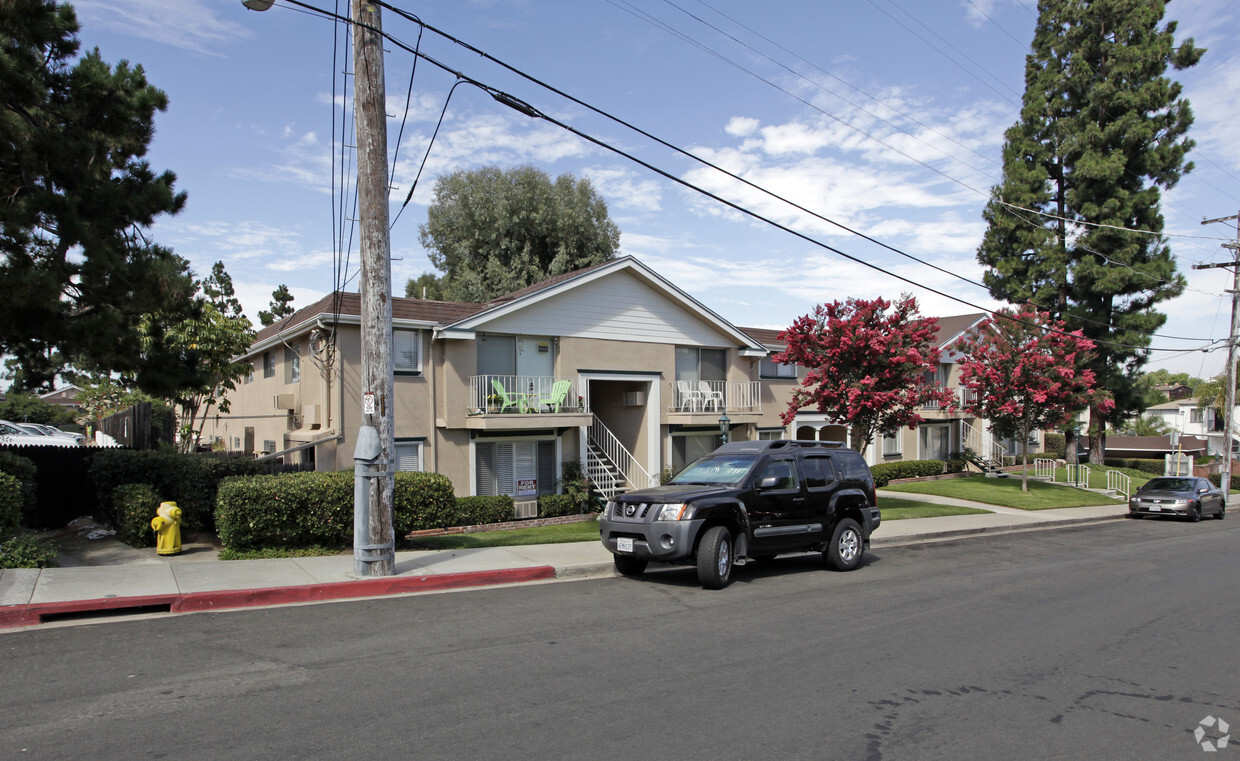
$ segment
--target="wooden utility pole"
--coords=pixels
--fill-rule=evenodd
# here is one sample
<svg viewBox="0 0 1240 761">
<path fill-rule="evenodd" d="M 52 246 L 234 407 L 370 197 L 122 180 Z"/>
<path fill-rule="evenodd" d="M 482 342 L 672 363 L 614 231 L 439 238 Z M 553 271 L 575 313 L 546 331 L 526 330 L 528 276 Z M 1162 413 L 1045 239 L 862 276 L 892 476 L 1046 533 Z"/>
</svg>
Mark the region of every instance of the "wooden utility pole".
<svg viewBox="0 0 1240 761">
<path fill-rule="evenodd" d="M 367 504 L 355 504 L 355 574 L 362 576 L 391 576 L 394 572 L 393 495 L 394 491 L 393 354 L 385 86 L 380 7 L 365 0 L 352 0 L 353 37 L 354 101 L 358 156 L 357 188 L 360 219 L 361 295 L 361 349 L 362 429 L 355 458 L 369 483 Z M 374 436 L 366 428 L 377 430 L 377 454 Z"/>
<path fill-rule="evenodd" d="M 1228 341 L 1227 372 L 1224 418 L 1224 459 L 1221 482 L 1225 505 L 1229 498 L 1231 481 L 1234 414 L 1236 399 L 1236 358 L 1237 338 L 1240 333 L 1240 213 L 1232 216 L 1202 221 L 1202 225 L 1237 220 L 1237 242 L 1221 244 L 1233 251 L 1233 261 L 1207 265 L 1194 265 L 1193 269 L 1231 268 L 1233 273 L 1231 323 Z"/>
</svg>

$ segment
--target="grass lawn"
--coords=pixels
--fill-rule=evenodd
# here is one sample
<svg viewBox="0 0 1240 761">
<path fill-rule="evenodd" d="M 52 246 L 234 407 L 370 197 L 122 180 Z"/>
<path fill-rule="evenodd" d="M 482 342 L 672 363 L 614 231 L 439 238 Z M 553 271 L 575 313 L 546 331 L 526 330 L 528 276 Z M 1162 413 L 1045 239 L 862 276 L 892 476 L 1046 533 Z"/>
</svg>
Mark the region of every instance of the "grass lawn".
<svg viewBox="0 0 1240 761">
<path fill-rule="evenodd" d="M 979 476 L 885 486 L 890 491 L 931 494 L 1029 510 L 1033 510 L 1105 504 L 1118 501 L 1109 497 L 1069 487 L 1050 484 L 1029 479 L 1027 493 L 1021 491 L 1021 479 L 1017 477 L 995 479 Z"/>
<path fill-rule="evenodd" d="M 402 549 L 427 549 L 431 550 L 456 549 L 595 541 L 599 541 L 599 529 L 597 521 L 584 521 L 575 523 L 530 528 L 424 537 L 404 542 Z"/>
<path fill-rule="evenodd" d="M 916 518 L 937 517 L 955 515 L 978 514 L 988 512 L 980 509 L 965 507 L 934 504 L 920 501 L 889 497 L 883 495 L 878 498 L 882 521 Z"/>
<path fill-rule="evenodd" d="M 1089 481 L 1090 488 L 1107 489 L 1107 471 L 1114 470 L 1129 476 L 1131 480 L 1131 489 L 1135 491 L 1145 484 L 1148 480 L 1157 476 L 1153 474 L 1129 468 L 1122 468 L 1094 465 L 1087 465 L 1090 472 Z M 1063 482 L 1067 480 L 1067 468 L 1057 468 L 1055 472 L 1056 481 Z"/>
</svg>

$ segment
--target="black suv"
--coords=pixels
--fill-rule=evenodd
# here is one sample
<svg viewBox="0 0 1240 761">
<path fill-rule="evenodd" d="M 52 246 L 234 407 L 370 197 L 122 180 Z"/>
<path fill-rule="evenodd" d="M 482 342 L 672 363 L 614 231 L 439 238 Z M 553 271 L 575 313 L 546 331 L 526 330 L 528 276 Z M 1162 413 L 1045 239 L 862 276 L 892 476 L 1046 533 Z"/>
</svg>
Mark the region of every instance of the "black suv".
<svg viewBox="0 0 1240 761">
<path fill-rule="evenodd" d="M 719 589 L 729 584 L 732 566 L 789 552 L 821 551 L 828 566 L 841 572 L 858 568 L 872 532 L 880 523 L 873 478 L 862 456 L 837 442 L 775 440 L 728 443 L 688 466 L 663 486 L 623 494 L 607 505 L 599 519 L 601 540 L 613 554 L 617 572 L 627 576 L 641 575 L 649 561 L 696 564 L 700 581 L 706 588 Z"/>
</svg>

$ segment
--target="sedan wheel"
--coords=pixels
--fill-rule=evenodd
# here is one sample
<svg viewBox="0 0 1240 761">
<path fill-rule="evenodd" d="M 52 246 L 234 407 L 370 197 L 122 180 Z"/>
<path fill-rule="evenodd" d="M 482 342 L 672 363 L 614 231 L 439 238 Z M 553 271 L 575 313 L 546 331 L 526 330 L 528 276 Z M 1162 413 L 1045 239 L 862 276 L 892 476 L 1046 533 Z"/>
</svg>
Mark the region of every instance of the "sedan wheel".
<svg viewBox="0 0 1240 761">
<path fill-rule="evenodd" d="M 1199 522 L 1201 519 L 1201 508 L 1200 503 L 1195 503 L 1190 509 L 1189 520 L 1193 522 Z"/>
<path fill-rule="evenodd" d="M 1226 507 L 1224 503 L 1220 503 L 1219 508 L 1217 512 L 1214 516 L 1216 520 L 1223 520 L 1225 516 Z"/>
</svg>

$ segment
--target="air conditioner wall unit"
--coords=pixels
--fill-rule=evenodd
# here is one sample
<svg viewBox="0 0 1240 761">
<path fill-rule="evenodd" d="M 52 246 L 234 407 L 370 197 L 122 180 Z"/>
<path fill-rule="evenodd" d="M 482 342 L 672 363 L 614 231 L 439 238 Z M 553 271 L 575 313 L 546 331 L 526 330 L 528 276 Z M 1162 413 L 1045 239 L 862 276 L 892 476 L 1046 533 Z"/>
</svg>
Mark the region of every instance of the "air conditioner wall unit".
<svg viewBox="0 0 1240 761">
<path fill-rule="evenodd" d="M 273 398 L 273 404 L 275 409 L 280 410 L 293 411 L 297 409 L 296 394 L 290 393 L 282 393 L 280 394 L 275 394 Z"/>
<path fill-rule="evenodd" d="M 303 427 L 316 428 L 321 427 L 322 423 L 321 416 L 321 404 L 308 404 L 303 407 Z"/>
<path fill-rule="evenodd" d="M 624 406 L 643 406 L 645 403 L 645 391 L 632 391 L 630 392 L 624 392 L 623 401 Z"/>
</svg>

